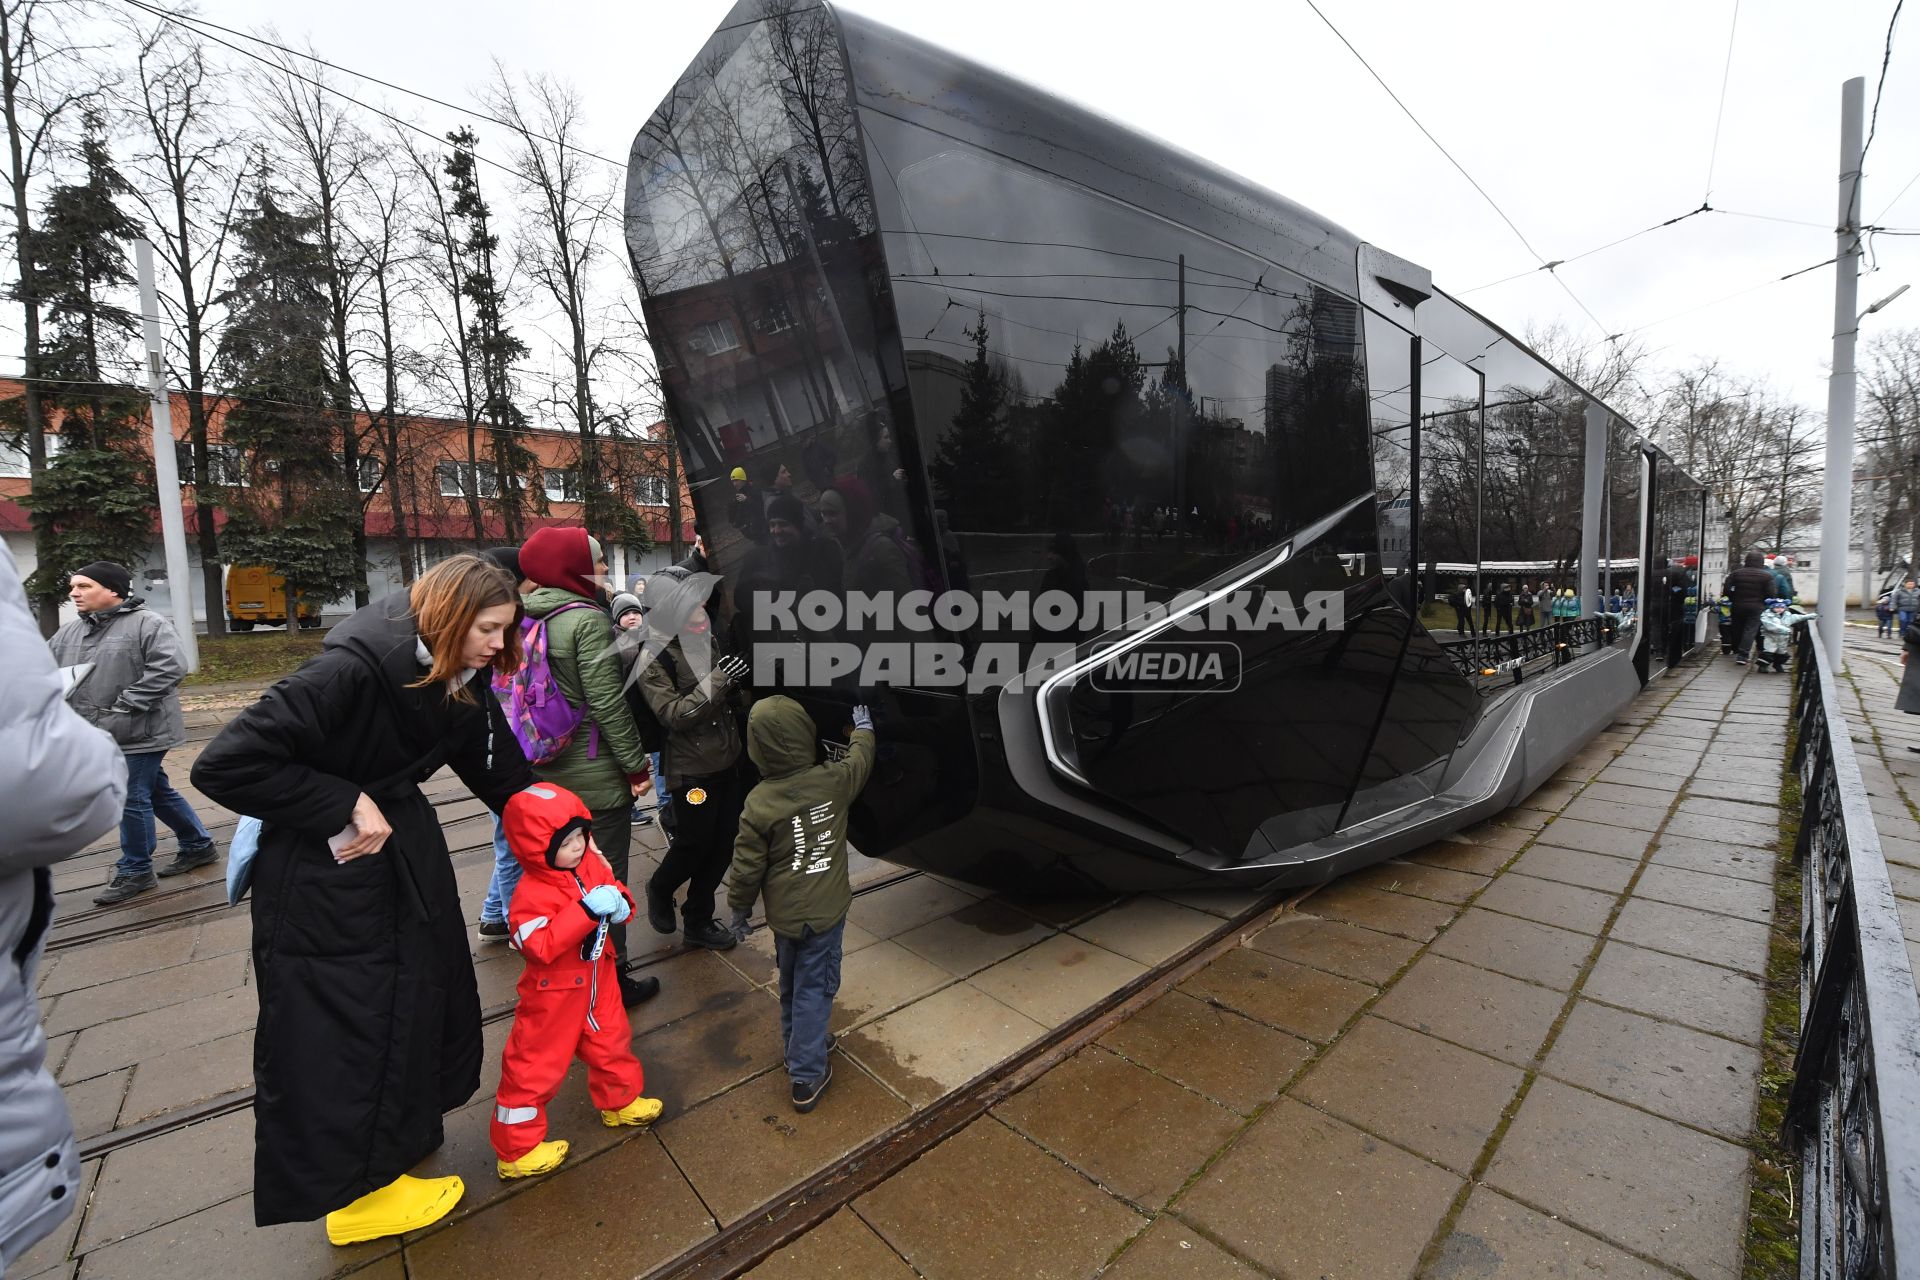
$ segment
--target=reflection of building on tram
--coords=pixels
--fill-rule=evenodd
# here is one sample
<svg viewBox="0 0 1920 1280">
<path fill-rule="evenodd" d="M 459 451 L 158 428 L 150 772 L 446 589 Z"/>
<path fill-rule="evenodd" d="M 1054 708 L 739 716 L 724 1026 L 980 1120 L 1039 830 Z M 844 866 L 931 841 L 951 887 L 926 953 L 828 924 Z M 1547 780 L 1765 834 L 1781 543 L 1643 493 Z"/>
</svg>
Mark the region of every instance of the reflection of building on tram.
<svg viewBox="0 0 1920 1280">
<path fill-rule="evenodd" d="M 1509 805 L 1548 777 L 1670 659 L 1646 634 L 1672 638 L 1710 550 L 1706 495 L 1618 415 L 1410 264 L 1246 180 L 859 16 L 788 0 L 742 0 L 638 133 L 629 172 L 626 231 L 674 422 L 687 441 L 696 507 L 734 628 L 756 592 L 781 589 L 1132 593 L 1134 615 L 1053 637 L 976 625 L 920 636 L 976 658 L 1010 639 L 1013 665 L 984 687 L 954 690 L 916 672 L 873 684 L 866 666 L 834 687 L 793 687 L 828 741 L 842 736 L 850 698 L 877 698 L 881 763 L 852 820 L 864 851 L 1023 891 L 1231 881 L 1306 884 L 1408 848 Z M 1483 586 L 1516 578 L 1576 592 L 1586 614 L 1500 651 L 1422 621 L 1415 566 Z M 1182 642 L 1230 643 L 1241 658 L 1230 690 L 1135 687 L 1094 678 L 1111 656 Z M 1330 629 L 1239 629 L 1202 605 L 1332 599 Z M 1634 582 L 1661 627 L 1611 628 L 1593 615 L 1599 595 Z M 847 637 L 805 626 L 781 638 L 805 649 Z"/>
<path fill-rule="evenodd" d="M 676 423 L 684 446 L 706 464 L 730 469 L 786 442 L 803 442 L 871 407 L 875 391 L 888 385 L 876 363 L 880 353 L 874 344 L 845 346 L 836 339 L 834 320 L 852 300 L 832 297 L 809 260 L 788 258 L 773 265 L 742 271 L 704 284 L 658 295 L 653 302 L 663 334 L 673 336 L 660 344 L 662 383 L 676 410 Z M 827 247 L 850 278 L 884 296 L 886 284 L 876 237 L 866 236 Z M 871 315 L 871 296 L 858 297 L 858 312 Z"/>
</svg>

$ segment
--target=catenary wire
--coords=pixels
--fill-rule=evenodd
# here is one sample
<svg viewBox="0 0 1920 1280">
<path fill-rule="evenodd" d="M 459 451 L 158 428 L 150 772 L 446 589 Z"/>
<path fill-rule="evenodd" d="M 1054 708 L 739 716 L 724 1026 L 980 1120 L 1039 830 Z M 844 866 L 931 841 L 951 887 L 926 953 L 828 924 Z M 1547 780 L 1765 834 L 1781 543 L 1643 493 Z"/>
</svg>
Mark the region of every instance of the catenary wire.
<svg viewBox="0 0 1920 1280">
<path fill-rule="evenodd" d="M 157 15 L 209 41 L 271 68 L 277 72 L 300 80 L 324 92 L 332 94 L 400 127 L 427 137 L 438 145 L 447 145 L 447 139 L 427 128 L 367 102 L 343 90 L 276 62 L 266 56 L 194 27 L 159 10 L 151 10 Z M 624 223 L 604 208 L 595 208 L 576 197 L 569 200 L 597 219 L 611 222 L 617 232 L 624 233 Z M 510 166 L 494 160 L 475 149 L 467 153 L 478 161 L 519 180 L 522 176 Z M 133 5 L 137 0 L 123 0 Z"/>
<path fill-rule="evenodd" d="M 1713 186 L 1713 182 L 1728 90 L 1740 7 L 1739 0 L 1734 0 L 1722 80 L 1703 198 L 1703 207 L 1710 202 Z"/>
<path fill-rule="evenodd" d="M 1888 24 L 1884 43 L 1883 62 L 1880 70 L 1866 138 L 1862 147 L 1859 172 L 1864 173 L 1867 159 L 1877 131 L 1877 118 L 1890 61 L 1895 28 L 1905 0 L 1896 0 Z"/>
<path fill-rule="evenodd" d="M 229 27 L 200 16 L 167 9 L 138 0 L 120 0 L 125 4 L 176 24 L 190 24 L 219 31 L 383 87 L 475 118 L 611 165 L 624 171 L 625 164 L 576 145 L 518 126 L 470 106 L 463 106 L 437 97 L 331 61 L 309 51 L 298 50 L 275 42 L 259 35 Z"/>
<path fill-rule="evenodd" d="M 1313 0 L 1305 0 L 1308 6 L 1348 49 L 1402 111 L 1481 196 L 1542 266 L 1552 274 L 1552 268 L 1500 206 L 1406 105 L 1357 49 L 1331 21 Z M 1619 336 L 1610 332 L 1566 282 L 1555 275 L 1560 286 L 1607 340 Z"/>
</svg>

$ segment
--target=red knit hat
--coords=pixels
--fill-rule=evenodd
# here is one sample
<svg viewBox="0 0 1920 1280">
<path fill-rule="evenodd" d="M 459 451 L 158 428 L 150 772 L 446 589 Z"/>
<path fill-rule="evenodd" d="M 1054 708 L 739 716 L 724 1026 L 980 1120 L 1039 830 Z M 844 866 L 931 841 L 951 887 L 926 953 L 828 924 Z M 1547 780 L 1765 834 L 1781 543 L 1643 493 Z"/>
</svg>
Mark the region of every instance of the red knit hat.
<svg viewBox="0 0 1920 1280">
<path fill-rule="evenodd" d="M 536 531 L 520 548 L 519 560 L 521 570 L 528 579 L 542 586 L 560 588 L 596 600 L 601 596 L 600 585 L 594 580 L 595 560 L 590 537 L 585 529 L 577 527 L 549 527 Z"/>
<path fill-rule="evenodd" d="M 877 504 L 869 487 L 858 476 L 846 475 L 836 478 L 828 488 L 841 494 L 847 510 L 849 532 L 854 535 L 863 534 L 877 514 Z"/>
</svg>

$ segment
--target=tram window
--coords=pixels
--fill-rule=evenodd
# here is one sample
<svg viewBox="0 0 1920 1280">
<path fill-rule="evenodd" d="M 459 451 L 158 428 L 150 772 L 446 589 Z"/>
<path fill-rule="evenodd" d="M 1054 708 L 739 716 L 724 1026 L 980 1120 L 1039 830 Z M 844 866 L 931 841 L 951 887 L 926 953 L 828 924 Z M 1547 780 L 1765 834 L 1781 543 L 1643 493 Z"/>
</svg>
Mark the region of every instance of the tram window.
<svg viewBox="0 0 1920 1280">
<path fill-rule="evenodd" d="M 910 455 L 902 451 L 898 423 L 906 411 L 906 382 L 886 288 L 884 259 L 843 60 L 820 52 L 838 45 L 834 21 L 823 7 L 767 6 L 764 17 L 721 29 L 636 141 L 628 195 L 630 244 L 654 341 L 666 354 L 660 375 L 708 540 L 709 565 L 733 584 L 728 607 L 744 612 L 743 591 L 779 586 L 903 593 L 940 575 L 928 549 L 941 546 L 920 505 L 909 500 Z M 777 556 L 771 547 L 776 521 L 804 552 Z M 782 495 L 801 503 L 800 523 L 773 514 Z"/>
<path fill-rule="evenodd" d="M 1427 597 L 1422 604 L 1429 626 L 1456 631 L 1460 618 L 1434 597 L 1444 600 L 1470 592 L 1477 601 L 1488 593 L 1480 575 L 1480 530 L 1482 505 L 1482 384 L 1477 374 L 1440 349 L 1423 350 L 1420 408 L 1420 511 L 1419 554 L 1427 572 Z"/>
<path fill-rule="evenodd" d="M 1107 197 L 965 148 L 916 127 L 880 118 L 870 138 L 898 183 L 904 224 L 886 233 L 921 442 L 935 496 L 958 537 L 995 562 L 1003 585 L 1017 587 L 1022 565 L 1038 576 L 1047 538 L 1062 531 L 1083 538 L 1093 584 L 1164 596 L 1218 577 L 1369 488 L 1361 314 L 1352 300 Z M 1185 365 L 1180 362 L 1184 254 Z"/>
<path fill-rule="evenodd" d="M 1372 312 L 1365 313 L 1370 434 L 1380 563 L 1387 574 L 1397 580 L 1410 573 L 1413 550 L 1412 508 L 1411 339 L 1405 331 Z"/>
<path fill-rule="evenodd" d="M 1636 432 L 1616 418 L 1611 420 L 1608 431 L 1607 518 L 1603 526 L 1601 589 L 1609 601 L 1620 596 L 1623 606 L 1629 596 L 1637 602 L 1645 594 L 1640 579 L 1641 501 L 1643 454 Z"/>
</svg>

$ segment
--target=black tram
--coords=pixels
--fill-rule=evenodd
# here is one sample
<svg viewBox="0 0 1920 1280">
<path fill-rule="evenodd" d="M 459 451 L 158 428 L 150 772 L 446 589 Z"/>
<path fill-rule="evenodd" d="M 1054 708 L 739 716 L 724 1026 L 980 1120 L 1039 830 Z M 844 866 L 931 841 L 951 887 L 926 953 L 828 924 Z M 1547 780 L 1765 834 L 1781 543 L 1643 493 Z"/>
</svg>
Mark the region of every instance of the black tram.
<svg viewBox="0 0 1920 1280">
<path fill-rule="evenodd" d="M 1320 216 L 1194 157 L 867 19 L 799 0 L 742 0 L 635 138 L 626 193 L 626 237 L 729 634 L 756 656 L 756 685 L 783 689 L 810 706 L 829 750 L 854 696 L 876 699 L 883 751 L 852 828 L 862 851 L 995 887 L 1027 892 L 1312 883 L 1408 849 L 1511 805 L 1550 776 L 1707 625 L 1708 495 L 1613 412 L 1408 264 Z M 919 598 L 928 617 L 754 608 L 783 592 L 789 600 Z M 856 669 L 763 666 L 767 650 L 858 657 Z M 960 599 L 1067 601 L 1066 609 L 962 609 Z M 933 664 L 867 661 L 902 647 L 945 655 Z"/>
</svg>

